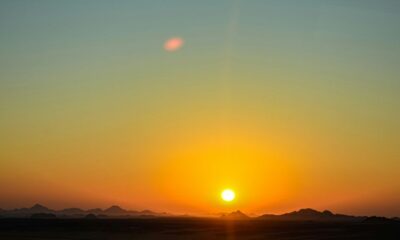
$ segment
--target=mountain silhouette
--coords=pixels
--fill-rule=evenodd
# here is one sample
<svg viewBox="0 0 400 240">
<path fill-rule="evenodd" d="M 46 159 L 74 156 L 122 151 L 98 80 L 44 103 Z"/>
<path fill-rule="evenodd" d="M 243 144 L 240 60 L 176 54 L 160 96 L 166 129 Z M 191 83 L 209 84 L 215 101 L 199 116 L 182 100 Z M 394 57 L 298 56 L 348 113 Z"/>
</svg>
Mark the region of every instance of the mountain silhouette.
<svg viewBox="0 0 400 240">
<path fill-rule="evenodd" d="M 295 217 L 302 218 L 312 218 L 310 219 L 317 218 L 325 218 L 334 216 L 333 213 L 327 210 L 320 212 L 313 209 L 308 208 L 306 209 L 301 209 L 298 211 L 290 212 L 292 213 L 283 214 L 283 216 L 287 216 L 297 218 Z"/>
<path fill-rule="evenodd" d="M 150 210 L 142 210 L 144 211 L 140 211 L 140 214 L 147 215 L 152 215 L 156 213 Z"/>
<path fill-rule="evenodd" d="M 86 211 L 86 212 L 94 214 L 102 214 L 105 212 L 101 209 L 99 208 L 93 208 L 95 209 L 90 209 Z"/>
<path fill-rule="evenodd" d="M 250 217 L 238 210 L 227 214 L 222 214 L 221 218 L 229 220 L 245 220 L 250 218 Z"/>
<path fill-rule="evenodd" d="M 398 222 L 394 219 L 391 219 L 383 217 L 371 216 L 372 217 L 368 217 L 361 222 L 366 223 L 378 223 L 376 224 L 385 223 L 394 223 Z"/>
<path fill-rule="evenodd" d="M 47 213 L 52 212 L 54 211 L 44 206 L 39 204 L 36 204 L 29 209 L 31 212 L 40 213 Z"/>
<path fill-rule="evenodd" d="M 85 210 L 78 208 L 68 208 L 60 210 L 54 210 L 46 207 L 40 204 L 36 204 L 29 208 L 23 208 L 8 210 L 1 209 L 0 212 L 3 217 L 12 217 L 25 218 L 32 217 L 33 214 L 53 214 L 60 218 L 82 218 L 88 215 L 92 214 L 99 218 L 104 218 L 111 217 L 115 218 L 144 217 L 169 216 L 169 214 L 163 213 L 159 213 L 148 210 L 137 211 L 133 210 L 126 210 L 120 207 L 121 206 L 114 205 L 104 210 L 100 208 L 96 208 Z M 38 218 L 42 215 L 35 215 L 35 218 Z"/>
<path fill-rule="evenodd" d="M 103 211 L 104 214 L 111 215 L 119 215 L 128 214 L 129 212 L 116 205 L 114 205 L 110 207 Z"/>
<path fill-rule="evenodd" d="M 98 218 L 131 218 L 154 217 L 162 217 L 175 216 L 164 212 L 163 213 L 159 213 L 148 210 L 137 211 L 124 209 L 120 206 L 114 205 L 104 210 L 100 208 L 96 208 L 85 210 L 78 208 L 68 208 L 60 210 L 54 210 L 40 204 L 36 204 L 29 208 L 19 208 L 10 210 L 0 209 L 1 216 L 4 218 L 29 218 L 33 216 L 36 218 L 45 217 L 47 216 L 51 218 L 53 217 L 49 215 L 39 215 L 42 214 L 50 214 L 54 215 L 58 218 L 83 218 L 87 215 L 89 219 L 94 216 Z M 321 212 L 310 208 L 306 208 L 280 215 L 270 214 L 266 214 L 253 218 L 258 220 L 289 221 L 332 221 L 365 222 L 383 222 L 388 220 L 399 223 L 400 219 L 395 217 L 391 219 L 380 217 L 353 216 L 333 213 L 327 210 Z M 221 219 L 230 219 L 234 220 L 245 219 L 251 219 L 254 217 L 250 217 L 242 212 L 238 210 L 233 212 L 220 215 Z"/>
<path fill-rule="evenodd" d="M 300 209 L 300 210 L 287 213 L 280 215 L 269 214 L 265 214 L 259 217 L 259 219 L 278 220 L 290 220 L 311 221 L 361 221 L 365 219 L 365 217 L 361 217 L 351 216 L 340 214 L 334 214 L 330 211 L 326 210 L 322 212 L 309 208 L 304 208 L 306 209 Z"/>
</svg>

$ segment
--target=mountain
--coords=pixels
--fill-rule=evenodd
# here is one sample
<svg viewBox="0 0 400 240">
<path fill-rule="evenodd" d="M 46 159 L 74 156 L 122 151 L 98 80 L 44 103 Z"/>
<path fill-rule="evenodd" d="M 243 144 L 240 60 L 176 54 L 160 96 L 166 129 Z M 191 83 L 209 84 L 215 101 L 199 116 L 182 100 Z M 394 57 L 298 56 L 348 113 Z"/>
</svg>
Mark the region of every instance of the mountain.
<svg viewBox="0 0 400 240">
<path fill-rule="evenodd" d="M 310 219 L 316 219 L 329 218 L 334 216 L 333 213 L 327 210 L 320 212 L 313 209 L 308 208 L 306 209 L 300 209 L 299 211 L 295 211 L 290 213 L 283 214 L 282 216 L 286 216 L 291 218 Z"/>
<path fill-rule="evenodd" d="M 50 217 L 50 214 L 54 215 L 58 218 L 83 218 L 87 215 L 89 219 L 94 216 L 98 218 L 132 218 L 155 217 L 163 217 L 174 216 L 167 213 L 159 213 L 148 210 L 137 211 L 124 209 L 120 206 L 114 205 L 104 210 L 100 208 L 96 208 L 85 210 L 78 208 L 68 208 L 60 210 L 54 210 L 39 204 L 36 204 L 29 208 L 22 208 L 10 210 L 0 209 L 0 215 L 4 218 L 28 218 L 32 216 L 36 218 L 45 217 Z M 391 218 L 393 219 L 378 217 L 352 216 L 333 213 L 327 210 L 321 212 L 310 208 L 307 208 L 279 215 L 270 214 L 266 214 L 253 218 L 260 220 L 287 221 L 314 221 L 361 222 L 385 222 L 390 221 L 399 223 L 400 219 L 398 218 Z M 253 219 L 242 212 L 238 210 L 233 212 L 220 215 L 222 219 L 240 220 L 245 219 Z"/>
<path fill-rule="evenodd" d="M 39 204 L 35 204 L 35 205 L 29 208 L 21 208 L 17 209 L 9 210 L 0 209 L 0 212 L 3 217 L 24 218 L 32 217 L 34 215 L 35 219 L 41 216 L 46 216 L 40 214 L 53 214 L 59 218 L 81 218 L 90 215 L 90 216 L 95 215 L 96 217 L 103 218 L 111 217 L 116 218 L 144 217 L 170 216 L 165 213 L 160 213 L 154 212 L 150 210 L 137 211 L 131 210 L 126 210 L 120 207 L 121 206 L 114 205 L 104 210 L 99 208 L 85 210 L 78 208 L 68 208 L 60 210 L 53 210 L 44 206 Z"/>
<path fill-rule="evenodd" d="M 36 204 L 29 208 L 22 208 L 10 210 L 4 210 L 2 213 L 3 216 L 10 217 L 29 217 L 33 214 L 40 213 L 54 213 L 55 211 L 44 206 L 39 204 Z"/>
<path fill-rule="evenodd" d="M 316 210 L 308 208 L 305 209 L 300 209 L 299 211 L 295 211 L 288 213 L 283 214 L 281 215 L 265 214 L 257 218 L 260 218 L 258 219 L 273 220 L 298 221 L 361 221 L 365 219 L 365 217 L 359 217 L 351 216 L 340 214 L 334 214 L 331 212 L 327 210 L 320 212 Z"/>
<path fill-rule="evenodd" d="M 94 214 L 102 214 L 105 212 L 101 209 L 99 208 L 93 208 L 95 209 L 90 209 L 86 211 L 86 212 Z"/>
<path fill-rule="evenodd" d="M 227 214 L 222 214 L 221 218 L 223 219 L 232 220 L 245 220 L 250 218 L 250 217 L 238 210 Z"/>
<path fill-rule="evenodd" d="M 105 214 L 108 215 L 128 215 L 129 213 L 130 212 L 116 205 L 114 205 L 112 206 L 102 212 Z"/>
<path fill-rule="evenodd" d="M 32 213 L 47 213 L 54 212 L 54 210 L 52 210 L 46 207 L 39 204 L 36 204 L 30 208 L 29 211 Z"/>
<path fill-rule="evenodd" d="M 394 219 L 391 219 L 383 217 L 371 216 L 372 217 L 368 217 L 361 222 L 366 223 L 370 223 L 379 224 L 392 223 L 396 223 L 398 222 Z"/>
<path fill-rule="evenodd" d="M 138 214 L 145 215 L 156 215 L 158 214 L 150 210 L 144 210 L 137 213 L 140 213 Z"/>
</svg>

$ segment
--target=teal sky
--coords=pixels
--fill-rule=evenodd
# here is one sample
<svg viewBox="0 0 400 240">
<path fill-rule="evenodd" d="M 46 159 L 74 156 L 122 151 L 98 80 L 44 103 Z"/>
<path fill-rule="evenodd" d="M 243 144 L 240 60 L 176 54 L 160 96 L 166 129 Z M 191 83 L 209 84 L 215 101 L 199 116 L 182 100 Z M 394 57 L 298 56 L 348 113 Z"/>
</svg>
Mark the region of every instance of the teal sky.
<svg viewBox="0 0 400 240">
<path fill-rule="evenodd" d="M 54 207 L 77 205 L 89 206 L 116 203 L 132 207 L 150 208 L 186 212 L 209 212 L 218 210 L 199 201 L 180 208 L 169 193 L 161 200 L 148 201 L 157 197 L 155 172 L 188 145 L 190 150 L 207 136 L 223 145 L 238 144 L 242 141 L 261 138 L 256 148 L 273 151 L 280 149 L 288 154 L 288 165 L 301 180 L 289 195 L 278 195 L 279 202 L 257 202 L 246 209 L 253 212 L 280 211 L 307 206 L 358 214 L 400 215 L 398 203 L 400 194 L 400 67 L 400 1 L 310 0 L 190 1 L 186 0 L 90 1 L 23 1 L 1 0 L 0 5 L 0 194 L 0 207 L 19 207 L 40 201 Z M 182 37 L 186 43 L 178 51 L 170 53 L 163 50 L 164 41 L 172 37 Z M 133 200 L 129 189 L 144 196 Z M 63 190 L 46 191 L 46 187 Z"/>
</svg>

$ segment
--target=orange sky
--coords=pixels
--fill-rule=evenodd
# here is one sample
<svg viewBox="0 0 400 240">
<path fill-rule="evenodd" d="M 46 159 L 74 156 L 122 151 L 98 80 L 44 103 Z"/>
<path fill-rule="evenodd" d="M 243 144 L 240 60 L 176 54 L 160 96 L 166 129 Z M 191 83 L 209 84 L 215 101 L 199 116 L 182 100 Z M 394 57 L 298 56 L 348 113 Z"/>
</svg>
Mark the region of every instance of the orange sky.
<svg viewBox="0 0 400 240">
<path fill-rule="evenodd" d="M 52 1 L 0 1 L 0 41 L 0 173 L 0 208 L 24 207 L 39 203 L 52 208 L 79 207 L 83 208 L 106 207 L 117 204 L 129 209 L 148 209 L 178 213 L 209 214 L 239 209 L 247 213 L 280 213 L 307 207 L 350 214 L 400 216 L 400 123 L 400 91 L 399 5 L 391 1 L 303 1 L 297 5 L 285 1 L 169 1 L 167 8 L 164 1 L 101 1 L 86 2 L 70 0 L 56 3 Z M 230 204 L 221 201 L 220 193 L 225 187 L 235 190 L 237 198 Z"/>
</svg>

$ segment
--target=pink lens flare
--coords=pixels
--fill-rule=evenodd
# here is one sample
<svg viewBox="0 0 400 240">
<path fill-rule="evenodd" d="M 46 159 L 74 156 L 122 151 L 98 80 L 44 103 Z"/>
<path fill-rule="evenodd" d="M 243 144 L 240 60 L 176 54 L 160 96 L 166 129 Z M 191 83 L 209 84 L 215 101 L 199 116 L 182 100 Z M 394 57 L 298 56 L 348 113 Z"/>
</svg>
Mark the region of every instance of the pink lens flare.
<svg viewBox="0 0 400 240">
<path fill-rule="evenodd" d="M 181 48 L 182 47 L 184 42 L 182 38 L 178 37 L 174 37 L 167 40 L 164 45 L 164 49 L 167 51 L 172 52 L 177 50 Z"/>
</svg>

